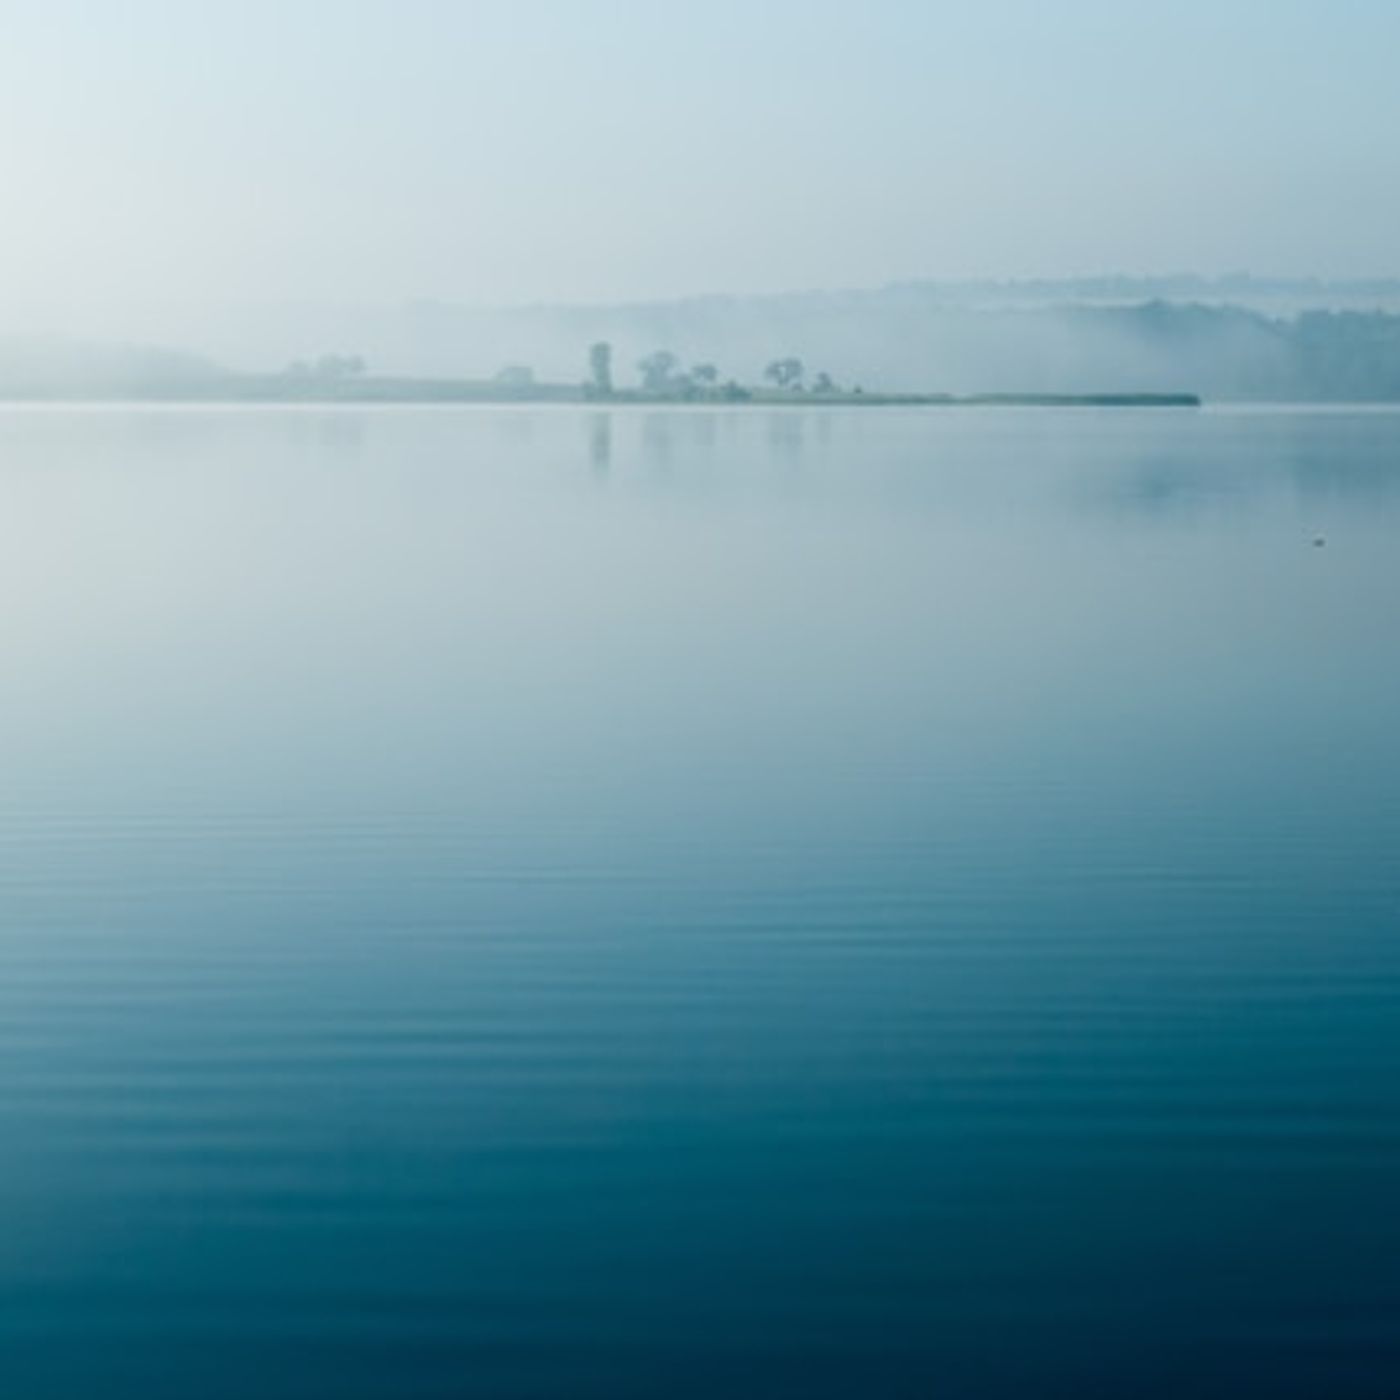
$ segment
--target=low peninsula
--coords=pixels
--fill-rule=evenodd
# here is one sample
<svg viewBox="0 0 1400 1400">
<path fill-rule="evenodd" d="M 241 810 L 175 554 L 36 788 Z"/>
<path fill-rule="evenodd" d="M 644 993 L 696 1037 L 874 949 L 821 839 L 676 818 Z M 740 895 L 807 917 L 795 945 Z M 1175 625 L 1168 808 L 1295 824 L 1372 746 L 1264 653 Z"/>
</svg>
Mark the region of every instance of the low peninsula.
<svg viewBox="0 0 1400 1400">
<path fill-rule="evenodd" d="M 979 393 L 900 392 L 840 383 L 826 372 L 809 373 L 801 358 L 789 356 L 769 361 L 758 384 L 722 377 L 714 363 L 685 364 L 670 351 L 654 351 L 637 362 L 635 380 L 624 384 L 614 378 L 612 345 L 598 341 L 588 351 L 586 376 L 572 382 L 539 378 L 529 365 L 507 365 L 490 378 L 409 376 L 371 372 L 361 356 L 332 354 L 290 364 L 278 372 L 246 372 L 177 356 L 129 363 L 109 360 L 82 370 L 0 383 L 0 400 L 32 402 L 106 401 L 179 404 L 348 405 L 520 405 L 571 404 L 609 406 L 762 407 L 766 408 L 871 407 L 1196 408 L 1203 400 L 1190 392 Z"/>
</svg>

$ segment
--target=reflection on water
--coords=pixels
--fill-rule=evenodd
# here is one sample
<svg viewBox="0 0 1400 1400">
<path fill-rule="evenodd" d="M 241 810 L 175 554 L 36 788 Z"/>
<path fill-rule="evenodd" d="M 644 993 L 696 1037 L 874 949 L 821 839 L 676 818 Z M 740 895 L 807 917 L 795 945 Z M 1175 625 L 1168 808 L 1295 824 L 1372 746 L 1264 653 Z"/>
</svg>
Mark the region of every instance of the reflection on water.
<svg viewBox="0 0 1400 1400">
<path fill-rule="evenodd" d="M 0 763 L 0 1374 L 16 1397 L 679 1395 L 1391 1395 L 1399 1361 L 1400 746 L 1395 745 L 1400 416 L 1391 413 L 417 409 L 0 411 Z"/>
<path fill-rule="evenodd" d="M 594 474 L 601 478 L 607 476 L 612 460 L 612 413 L 605 410 L 592 413 L 588 418 L 589 430 L 590 460 Z"/>
</svg>

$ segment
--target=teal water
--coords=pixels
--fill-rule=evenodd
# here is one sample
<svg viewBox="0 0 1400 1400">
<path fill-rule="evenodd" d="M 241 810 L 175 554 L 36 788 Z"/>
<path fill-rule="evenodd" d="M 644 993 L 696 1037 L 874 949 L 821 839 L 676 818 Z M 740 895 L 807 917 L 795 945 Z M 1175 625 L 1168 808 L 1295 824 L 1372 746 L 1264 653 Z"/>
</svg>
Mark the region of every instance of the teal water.
<svg viewBox="0 0 1400 1400">
<path fill-rule="evenodd" d="M 16 1400 L 588 1396 L 1392 1396 L 1400 1387 L 1400 415 L 1394 412 L 313 410 L 0 409 L 0 1391 Z"/>
</svg>

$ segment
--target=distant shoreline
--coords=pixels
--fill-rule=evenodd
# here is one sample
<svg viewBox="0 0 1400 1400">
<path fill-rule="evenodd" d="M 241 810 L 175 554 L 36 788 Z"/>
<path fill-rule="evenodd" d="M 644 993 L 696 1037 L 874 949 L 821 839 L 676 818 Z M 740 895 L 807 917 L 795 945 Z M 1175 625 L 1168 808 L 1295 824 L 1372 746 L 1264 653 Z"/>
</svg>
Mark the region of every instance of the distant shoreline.
<svg viewBox="0 0 1400 1400">
<path fill-rule="evenodd" d="M 1123 408 L 1199 408 L 1204 401 L 1195 393 L 1087 393 L 1081 394 L 995 393 L 964 395 L 837 391 L 827 392 L 745 390 L 737 396 L 668 394 L 625 389 L 602 395 L 577 385 L 543 383 L 509 388 L 491 381 L 360 376 L 341 379 L 321 379 L 284 375 L 243 375 L 142 388 L 94 384 L 80 388 L 0 393 L 0 404 L 73 403 L 307 405 L 570 405 L 591 407 L 780 408 L 974 407 Z"/>
</svg>

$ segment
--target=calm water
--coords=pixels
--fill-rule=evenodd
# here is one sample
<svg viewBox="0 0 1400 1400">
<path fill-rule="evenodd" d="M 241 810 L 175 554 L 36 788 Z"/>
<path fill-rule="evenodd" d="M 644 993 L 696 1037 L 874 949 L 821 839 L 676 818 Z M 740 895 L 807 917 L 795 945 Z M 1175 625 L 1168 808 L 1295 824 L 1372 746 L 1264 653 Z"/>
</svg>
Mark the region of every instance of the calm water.
<svg viewBox="0 0 1400 1400">
<path fill-rule="evenodd" d="M 1400 1372 L 1400 413 L 706 412 L 7 409 L 0 420 L 0 1393 L 15 1400 L 718 1396 L 1395 1396 Z"/>
</svg>

